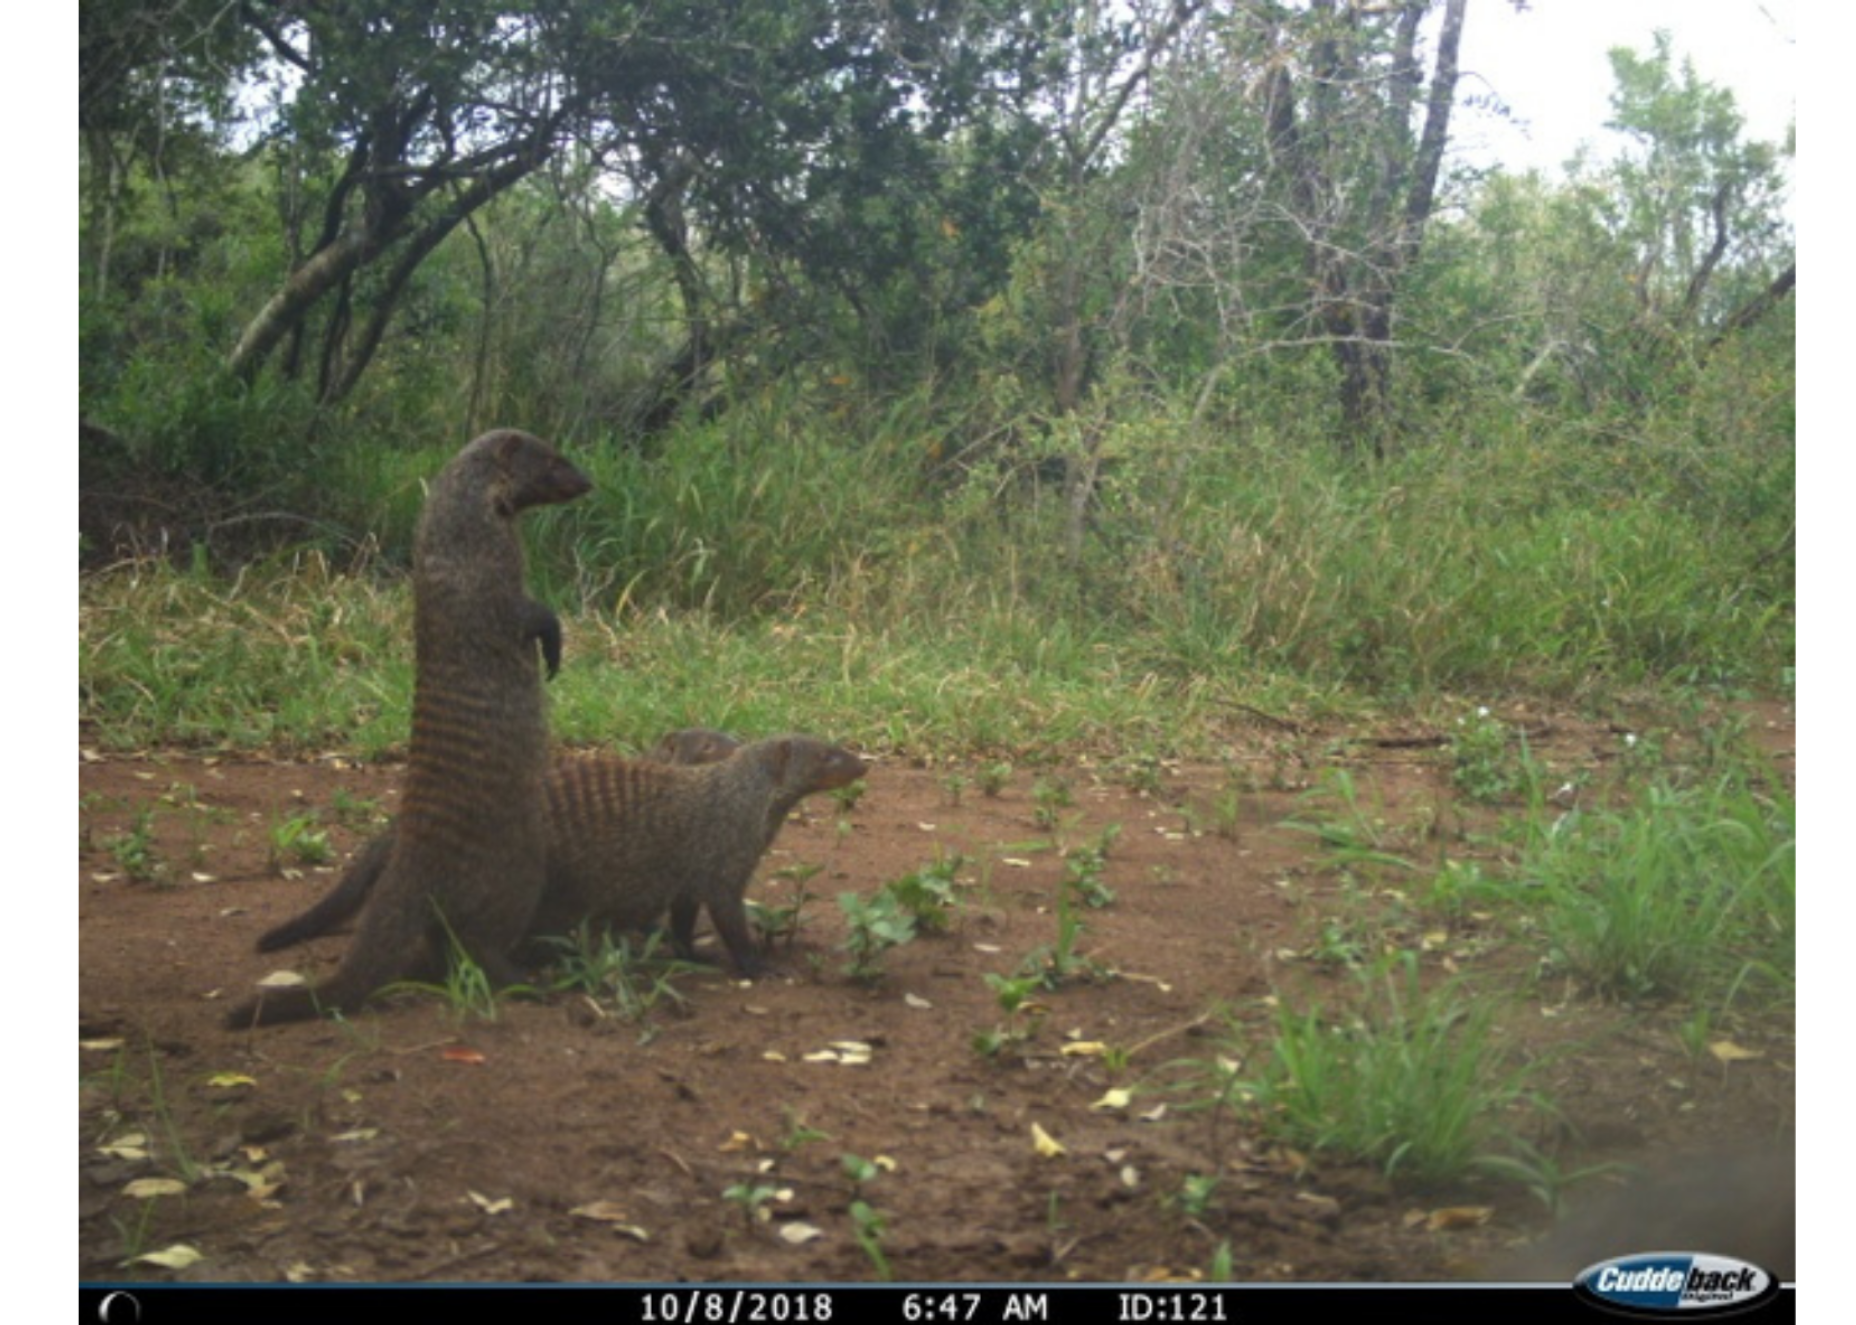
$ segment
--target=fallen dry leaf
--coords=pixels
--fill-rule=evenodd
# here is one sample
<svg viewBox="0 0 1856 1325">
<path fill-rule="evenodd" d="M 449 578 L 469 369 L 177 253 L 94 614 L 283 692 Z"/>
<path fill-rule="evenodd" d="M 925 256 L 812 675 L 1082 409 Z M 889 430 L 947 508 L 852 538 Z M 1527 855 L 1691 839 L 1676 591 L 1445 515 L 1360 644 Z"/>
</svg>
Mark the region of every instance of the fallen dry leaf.
<svg viewBox="0 0 1856 1325">
<path fill-rule="evenodd" d="M 121 1159 L 144 1159 L 148 1157 L 146 1136 L 140 1132 L 124 1134 L 97 1148 L 99 1153 Z"/>
<path fill-rule="evenodd" d="M 1730 1041 L 1722 1040 L 1710 1044 L 1709 1051 L 1719 1061 L 1724 1063 L 1757 1059 L 1764 1055 L 1759 1051 L 1746 1049 Z"/>
<path fill-rule="evenodd" d="M 484 1065 L 488 1059 L 481 1051 L 465 1046 L 449 1046 L 441 1051 L 441 1057 L 447 1061 L 471 1065 Z"/>
<path fill-rule="evenodd" d="M 241 1086 L 250 1086 L 255 1087 L 258 1083 L 256 1079 L 246 1074 L 227 1071 L 213 1074 L 208 1079 L 208 1085 L 217 1088 L 229 1088 Z"/>
<path fill-rule="evenodd" d="M 181 1195 L 188 1189 L 184 1182 L 170 1178 L 141 1178 L 130 1182 L 123 1188 L 123 1194 L 133 1199 L 150 1199 L 162 1196 Z"/>
<path fill-rule="evenodd" d="M 1031 1126 L 1034 1147 L 1038 1155 L 1045 1158 L 1053 1158 L 1067 1154 L 1065 1147 L 1053 1138 L 1038 1124 L 1034 1122 Z"/>
<path fill-rule="evenodd" d="M 1117 1110 L 1127 1108 L 1132 1098 L 1132 1090 L 1125 1088 L 1112 1088 L 1089 1106 L 1093 1110 Z"/>
<path fill-rule="evenodd" d="M 152 1264 L 171 1269 L 183 1269 L 201 1260 L 203 1256 L 198 1250 L 185 1244 L 175 1244 L 160 1251 L 147 1253 L 131 1258 L 129 1264 Z"/>
<path fill-rule="evenodd" d="M 467 1190 L 467 1195 L 469 1199 L 486 1213 L 492 1215 L 504 1212 L 513 1207 L 513 1200 L 509 1198 L 501 1198 L 493 1199 L 485 1197 L 473 1190 Z"/>
<path fill-rule="evenodd" d="M 1426 1226 L 1432 1231 L 1445 1231 L 1482 1226 L 1490 1221 L 1494 1213 L 1493 1207 L 1481 1206 L 1443 1207 L 1430 1212 L 1426 1220 Z"/>
</svg>

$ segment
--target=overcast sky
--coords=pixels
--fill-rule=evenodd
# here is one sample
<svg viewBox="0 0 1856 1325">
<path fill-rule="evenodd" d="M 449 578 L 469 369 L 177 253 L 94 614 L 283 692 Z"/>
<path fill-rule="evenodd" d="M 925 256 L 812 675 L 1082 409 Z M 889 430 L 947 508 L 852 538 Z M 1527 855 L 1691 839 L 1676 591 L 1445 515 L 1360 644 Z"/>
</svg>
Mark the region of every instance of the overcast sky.
<svg viewBox="0 0 1856 1325">
<path fill-rule="evenodd" d="M 1534 0 L 1527 12 L 1517 14 L 1508 0 L 1476 0 L 1468 6 L 1460 55 L 1460 98 L 1493 92 L 1527 123 L 1525 132 L 1480 114 L 1466 114 L 1451 124 L 1458 151 L 1476 158 L 1488 154 L 1514 170 L 1536 167 L 1553 176 L 1583 139 L 1599 145 L 1601 160 L 1612 153 L 1603 142 L 1612 84 L 1606 51 L 1621 44 L 1646 53 L 1658 28 L 1671 32 L 1678 60 L 1688 56 L 1702 80 L 1732 90 L 1752 138 L 1780 141 L 1794 115 L 1797 0 Z"/>
</svg>

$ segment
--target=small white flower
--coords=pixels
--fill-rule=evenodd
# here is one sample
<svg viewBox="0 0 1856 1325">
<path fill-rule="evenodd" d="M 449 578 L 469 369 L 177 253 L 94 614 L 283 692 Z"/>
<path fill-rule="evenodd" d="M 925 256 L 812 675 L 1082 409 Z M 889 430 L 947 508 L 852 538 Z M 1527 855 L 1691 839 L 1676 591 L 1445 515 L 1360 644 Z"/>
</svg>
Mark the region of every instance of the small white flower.
<svg viewBox="0 0 1856 1325">
<path fill-rule="evenodd" d="M 1487 719 L 1490 715 L 1490 710 L 1485 706 L 1479 706 L 1477 710 L 1477 717 L 1483 719 Z"/>
<path fill-rule="evenodd" d="M 1636 735 L 1627 733 L 1624 738 L 1625 743 L 1627 747 L 1634 747 L 1637 743 L 1638 739 Z"/>
</svg>

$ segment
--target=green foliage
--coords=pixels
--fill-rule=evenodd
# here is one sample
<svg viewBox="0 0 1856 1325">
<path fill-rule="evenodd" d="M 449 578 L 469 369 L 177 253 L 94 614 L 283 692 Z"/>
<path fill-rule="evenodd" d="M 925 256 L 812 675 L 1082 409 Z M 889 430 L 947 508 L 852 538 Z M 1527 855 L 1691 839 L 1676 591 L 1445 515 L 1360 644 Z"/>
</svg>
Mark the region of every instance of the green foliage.
<svg viewBox="0 0 1856 1325">
<path fill-rule="evenodd" d="M 1653 781 L 1623 810 L 1593 809 L 1570 814 L 1534 838 L 1516 869 L 1518 876 L 1545 889 L 1543 924 L 1557 964 L 1599 995 L 1634 1002 L 1676 998 L 1729 999 L 1743 992 L 1785 1001 L 1795 990 L 1795 910 L 1796 850 L 1795 809 L 1791 796 L 1750 776 L 1743 767 L 1688 788 Z"/>
<path fill-rule="evenodd" d="M 105 844 L 117 866 L 134 882 L 159 882 L 168 876 L 168 867 L 161 857 L 153 839 L 153 806 L 144 806 L 136 812 L 130 828 L 108 840 Z"/>
<path fill-rule="evenodd" d="M 856 893 L 842 893 L 838 900 L 848 925 L 847 936 L 840 946 L 851 958 L 844 969 L 855 980 L 869 982 L 882 978 L 882 956 L 890 949 L 913 940 L 916 932 L 916 920 L 892 891 L 885 889 L 867 899 Z"/>
<path fill-rule="evenodd" d="M 863 1199 L 863 1193 L 881 1172 L 876 1163 L 846 1152 L 842 1157 L 842 1166 L 856 1193 L 846 1209 L 851 1219 L 853 1235 L 880 1280 L 887 1282 L 893 1278 L 893 1272 L 882 1244 L 888 1230 L 888 1217 Z"/>
<path fill-rule="evenodd" d="M 289 865 L 313 866 L 327 863 L 333 856 L 333 848 L 326 828 L 322 826 L 319 815 L 313 810 L 287 816 L 273 823 L 269 831 L 269 866 L 275 874 Z"/>
<path fill-rule="evenodd" d="M 1454 1180 L 1513 1143 L 1515 1113 L 1542 1107 L 1527 1085 L 1528 1069 L 1504 1064 L 1491 1037 L 1492 1011 L 1487 1001 L 1464 998 L 1452 984 L 1425 990 L 1410 953 L 1360 978 L 1361 1008 L 1333 1014 L 1316 1005 L 1302 1013 L 1280 1006 L 1266 1059 L 1253 1079 L 1219 1092 L 1276 1137 L 1301 1149 L 1327 1151 L 1380 1165 L 1392 1177 L 1420 1183 Z"/>
<path fill-rule="evenodd" d="M 965 861 L 959 853 L 940 854 L 932 864 L 884 883 L 883 890 L 911 920 L 916 931 L 933 934 L 945 932 L 958 909 L 957 876 Z"/>
<path fill-rule="evenodd" d="M 767 947 L 782 940 L 789 946 L 793 944 L 805 922 L 805 910 L 812 897 L 807 886 L 812 878 L 824 870 L 824 866 L 816 863 L 801 863 L 784 867 L 774 873 L 773 878 L 792 882 L 794 890 L 791 902 L 777 904 L 764 900 L 747 899 L 746 905 L 750 922 Z"/>
<path fill-rule="evenodd" d="M 1497 803 L 1540 783 L 1540 771 L 1527 754 L 1525 734 L 1515 734 L 1513 745 L 1508 727 L 1482 706 L 1468 718 L 1459 717 L 1450 738 L 1451 782 L 1467 800 L 1485 804 Z"/>
<path fill-rule="evenodd" d="M 686 962 L 668 961 L 658 955 L 662 933 L 652 932 L 635 951 L 628 936 L 615 936 L 604 927 L 582 922 L 569 935 L 548 937 L 543 942 L 555 950 L 550 988 L 582 993 L 627 1022 L 642 1021 L 663 1002 L 679 1008 L 687 1001 L 673 983 L 675 976 L 695 969 Z"/>
</svg>

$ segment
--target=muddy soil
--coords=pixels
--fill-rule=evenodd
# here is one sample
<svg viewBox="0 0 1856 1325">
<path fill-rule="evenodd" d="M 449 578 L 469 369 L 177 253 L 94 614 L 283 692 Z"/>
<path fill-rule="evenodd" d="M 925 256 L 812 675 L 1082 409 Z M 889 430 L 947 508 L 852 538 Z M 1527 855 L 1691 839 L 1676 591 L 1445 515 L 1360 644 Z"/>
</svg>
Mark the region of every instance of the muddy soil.
<svg viewBox="0 0 1856 1325">
<path fill-rule="evenodd" d="M 1398 1184 L 1374 1167 L 1271 1144 L 1251 1116 L 1210 1104 L 1213 1064 L 1261 1062 L 1276 998 L 1343 1004 L 1357 986 L 1335 954 L 1337 916 L 1357 943 L 1417 949 L 1432 976 L 1465 973 L 1498 1005 L 1504 1045 L 1560 1107 L 1556 1123 L 1529 1122 L 1531 1140 L 1565 1173 L 1605 1162 L 1677 1168 L 1692 1154 L 1735 1155 L 1751 1186 L 1715 1250 L 1770 1255 L 1770 1230 L 1789 1226 L 1795 1039 L 1789 1014 L 1739 1016 L 1712 1028 L 1737 1054 L 1689 1056 L 1675 1033 L 1692 1008 L 1616 1008 L 1539 976 L 1540 942 L 1500 916 L 1425 914 L 1409 875 L 1344 870 L 1296 820 L 1321 765 L 1345 767 L 1363 804 L 1414 856 L 1469 853 L 1479 811 L 1458 804 L 1436 746 L 1383 733 L 1325 733 L 1289 759 L 1277 734 L 1262 731 L 1225 766 L 1017 768 L 996 797 L 982 791 L 980 764 L 921 767 L 880 757 L 854 806 L 814 797 L 781 833 L 750 896 L 798 917 L 797 931 L 771 940 L 774 973 L 750 985 L 717 966 L 636 965 L 627 999 L 565 991 L 502 1001 L 493 1021 L 466 1017 L 430 995 L 395 998 L 352 1018 L 238 1034 L 220 1027 L 226 1006 L 279 968 L 318 978 L 338 963 L 347 935 L 260 957 L 255 936 L 319 896 L 395 804 L 400 767 L 205 759 L 184 753 L 101 754 L 80 738 L 80 1274 L 83 1279 L 371 1281 L 872 1281 L 1115 1281 L 1198 1277 L 1227 1249 L 1235 1280 L 1379 1282 L 1532 1274 L 1525 1247 L 1550 1228 L 1546 1206 L 1523 1186 L 1484 1179 L 1426 1191 Z M 963 859 L 950 928 L 890 949 L 867 979 L 848 974 L 841 892 L 862 893 L 956 853 Z M 1114 900 L 1081 910 L 1069 977 L 1008 1016 L 989 982 L 1060 949 L 1065 854 L 1119 826 L 1100 877 Z M 1614 758 L 1619 735 L 1602 726 L 1533 718 L 1533 753 L 1560 771 Z M 1752 730 L 1789 771 L 1793 728 L 1790 706 L 1760 705 Z M 1567 1186 L 1568 1205 L 1590 1212 L 1620 1199 L 1615 1175 Z M 301 863 L 303 831 L 327 832 L 329 863 Z M 178 1247 L 199 1258 L 175 1267 L 133 1258 Z"/>
</svg>

